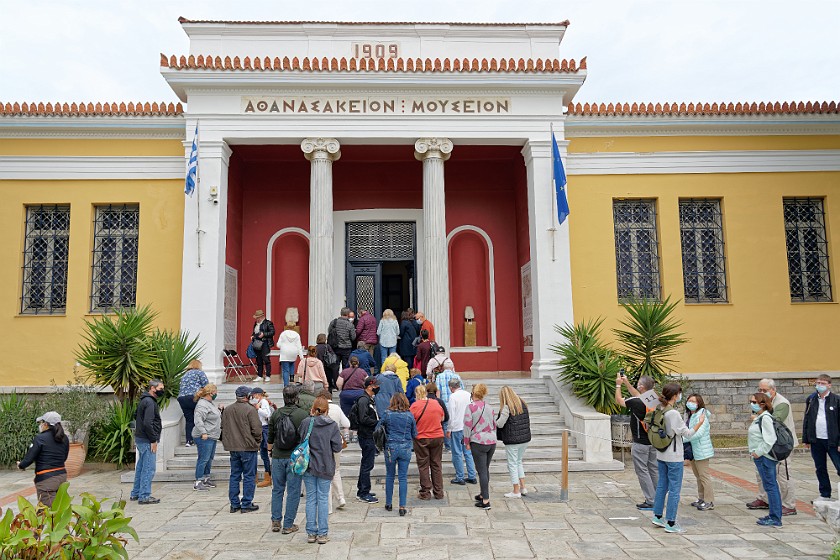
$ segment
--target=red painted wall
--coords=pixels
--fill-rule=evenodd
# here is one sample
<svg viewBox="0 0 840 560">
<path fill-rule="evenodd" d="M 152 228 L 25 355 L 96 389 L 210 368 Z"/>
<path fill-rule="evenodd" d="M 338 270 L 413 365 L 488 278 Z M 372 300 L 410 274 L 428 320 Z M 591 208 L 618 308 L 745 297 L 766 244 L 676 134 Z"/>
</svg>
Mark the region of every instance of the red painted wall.
<svg viewBox="0 0 840 560">
<path fill-rule="evenodd" d="M 516 167 L 517 171 L 515 179 L 514 191 L 516 219 L 516 242 L 518 259 L 517 263 L 520 271 L 523 265 L 530 261 L 530 239 L 528 209 L 527 178 L 527 174 L 523 158 L 520 154 Z M 534 353 L 522 351 L 521 371 L 529 371 Z M 519 286 L 520 310 L 520 322 L 521 320 L 521 277 Z M 521 328 L 519 334 L 520 340 L 523 340 Z"/>
</svg>

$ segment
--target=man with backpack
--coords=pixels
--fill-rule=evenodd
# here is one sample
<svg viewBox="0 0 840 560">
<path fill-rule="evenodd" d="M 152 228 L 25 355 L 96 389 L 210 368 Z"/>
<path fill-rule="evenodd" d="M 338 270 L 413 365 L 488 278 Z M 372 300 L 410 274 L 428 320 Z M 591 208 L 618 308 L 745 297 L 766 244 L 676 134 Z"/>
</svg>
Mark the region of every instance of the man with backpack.
<svg viewBox="0 0 840 560">
<path fill-rule="evenodd" d="M 340 316 L 332 320 L 329 325 L 327 335 L 327 342 L 331 347 L 336 355 L 341 359 L 342 368 L 347 368 L 349 363 L 349 359 L 356 337 L 356 330 L 354 325 L 350 319 L 351 312 L 349 308 L 345 307 L 340 310 Z"/>
<path fill-rule="evenodd" d="M 620 406 L 625 406 L 630 410 L 631 416 L 630 426 L 632 438 L 631 453 L 634 469 L 644 497 L 644 501 L 636 506 L 639 510 L 652 510 L 658 481 L 658 467 L 656 449 L 652 447 L 647 432 L 647 427 L 644 423 L 644 419 L 648 411 L 648 405 L 642 400 L 641 395 L 654 389 L 654 380 L 648 376 L 641 376 L 637 383 L 637 388 L 633 387 L 623 372 L 616 378 L 616 386 L 615 401 Z M 626 387 L 632 397 L 623 399 L 622 386 Z"/>
<path fill-rule="evenodd" d="M 366 503 L 378 503 L 378 500 L 371 491 L 371 484 L 370 473 L 373 469 L 377 450 L 373 437 L 373 433 L 379 419 L 377 413 L 375 403 L 375 396 L 379 389 L 379 384 L 376 377 L 367 377 L 364 382 L 364 392 L 356 401 L 350 411 L 350 430 L 358 430 L 358 441 L 362 451 L 362 455 L 357 485 L 357 500 Z"/>
<path fill-rule="evenodd" d="M 274 411 L 269 420 L 268 431 L 268 448 L 272 458 L 272 492 L 271 509 L 272 531 L 290 534 L 300 530 L 294 523 L 300 500 L 302 477 L 292 473 L 290 458 L 292 452 L 300 441 L 298 430 L 303 420 L 309 416 L 309 412 L 299 405 L 299 387 L 289 385 L 283 389 L 284 406 Z M 286 510 L 283 516 L 283 505 L 284 493 L 286 497 Z"/>
</svg>

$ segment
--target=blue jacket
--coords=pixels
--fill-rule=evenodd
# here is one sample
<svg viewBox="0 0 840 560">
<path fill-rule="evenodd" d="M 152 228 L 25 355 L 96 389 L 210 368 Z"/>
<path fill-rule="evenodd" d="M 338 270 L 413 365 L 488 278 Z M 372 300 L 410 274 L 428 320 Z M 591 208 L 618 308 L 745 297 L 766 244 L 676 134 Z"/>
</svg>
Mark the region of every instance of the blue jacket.
<svg viewBox="0 0 840 560">
<path fill-rule="evenodd" d="M 358 358 L 359 362 L 359 368 L 365 370 L 370 375 L 375 374 L 375 363 L 373 358 L 370 353 L 366 350 L 362 349 L 356 349 L 351 352 L 350 357 L 354 356 Z"/>
<path fill-rule="evenodd" d="M 711 412 L 704 408 L 697 411 L 690 416 L 688 427 L 693 429 L 697 423 L 700 414 L 705 414 L 706 419 L 700 429 L 691 436 L 684 436 L 683 440 L 691 443 L 694 460 L 703 460 L 711 458 L 714 454 L 714 450 L 710 435 L 710 428 Z"/>
<path fill-rule="evenodd" d="M 392 396 L 397 393 L 404 393 L 401 380 L 397 375 L 391 372 L 387 372 L 375 376 L 379 384 L 379 390 L 375 397 L 375 404 L 378 415 L 381 419 L 390 405 L 390 401 Z"/>
<path fill-rule="evenodd" d="M 398 412 L 387 410 L 380 419 L 379 424 L 384 426 L 387 432 L 387 441 L 388 445 L 411 445 L 417 434 L 416 422 L 412 413 L 408 411 Z"/>
</svg>

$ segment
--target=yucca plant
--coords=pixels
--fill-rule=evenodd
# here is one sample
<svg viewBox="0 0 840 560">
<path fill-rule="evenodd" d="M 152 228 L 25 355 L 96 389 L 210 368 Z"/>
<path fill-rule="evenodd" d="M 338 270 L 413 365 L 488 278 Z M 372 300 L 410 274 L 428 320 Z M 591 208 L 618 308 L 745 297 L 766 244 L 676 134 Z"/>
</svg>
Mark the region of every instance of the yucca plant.
<svg viewBox="0 0 840 560">
<path fill-rule="evenodd" d="M 93 426 L 88 451 L 89 455 L 102 462 L 115 463 L 121 468 L 128 463 L 133 462 L 132 444 L 133 432 L 131 425 L 135 418 L 137 406 L 137 402 L 131 401 L 120 402 L 116 401 L 110 404 L 106 410 L 104 420 Z"/>
<path fill-rule="evenodd" d="M 169 330 L 157 330 L 150 336 L 150 342 L 159 358 L 158 369 L 154 377 L 164 382 L 165 391 L 164 395 L 159 401 L 161 408 L 165 408 L 170 399 L 178 395 L 181 379 L 191 361 L 201 356 L 202 348 L 197 337 L 190 338 L 189 333 L 182 331 L 177 333 Z"/>
<path fill-rule="evenodd" d="M 604 320 L 599 318 L 582 322 L 575 325 L 555 326 L 555 330 L 564 340 L 551 346 L 552 351 L 559 356 L 558 364 L 561 368 L 560 379 L 571 386 L 573 393 L 598 411 L 607 414 L 617 413 L 620 409 L 614 399 L 616 377 L 623 364 L 623 357 L 608 348 L 601 340 L 601 327 Z"/>
<path fill-rule="evenodd" d="M 87 370 L 88 378 L 101 385 L 111 386 L 120 401 L 134 401 L 144 387 L 160 370 L 160 357 L 150 338 L 154 321 L 158 314 L 149 307 L 145 307 L 114 311 L 117 317 L 105 316 L 86 321 L 84 341 L 76 352 L 75 356 L 80 365 Z"/>
<path fill-rule="evenodd" d="M 662 303 L 647 299 L 633 300 L 621 304 L 629 317 L 619 320 L 624 329 L 612 329 L 615 335 L 622 346 L 622 350 L 627 359 L 631 380 L 636 381 L 640 375 L 649 375 L 658 384 L 663 382 L 668 374 L 674 371 L 677 361 L 675 357 L 680 346 L 688 341 L 683 332 L 677 332 L 683 324 L 671 315 L 679 302 L 672 303 L 669 295 Z"/>
<path fill-rule="evenodd" d="M 0 466 L 14 466 L 16 462 L 22 460 L 34 436 L 38 433 L 36 418 L 38 414 L 36 408 L 26 395 L 21 395 L 14 392 L 0 396 Z"/>
</svg>

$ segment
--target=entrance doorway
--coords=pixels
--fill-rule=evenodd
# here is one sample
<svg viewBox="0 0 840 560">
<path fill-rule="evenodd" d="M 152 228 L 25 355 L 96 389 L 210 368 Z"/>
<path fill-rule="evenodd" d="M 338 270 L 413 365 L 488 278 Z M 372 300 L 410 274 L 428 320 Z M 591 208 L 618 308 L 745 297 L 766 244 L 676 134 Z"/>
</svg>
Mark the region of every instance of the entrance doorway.
<svg viewBox="0 0 840 560">
<path fill-rule="evenodd" d="M 385 309 L 392 309 L 397 317 L 408 307 L 416 307 L 417 288 L 416 275 L 416 251 L 415 224 L 411 222 L 350 222 L 346 224 L 347 230 L 347 273 L 346 296 L 347 306 L 354 310 L 367 309 L 379 319 Z"/>
</svg>

